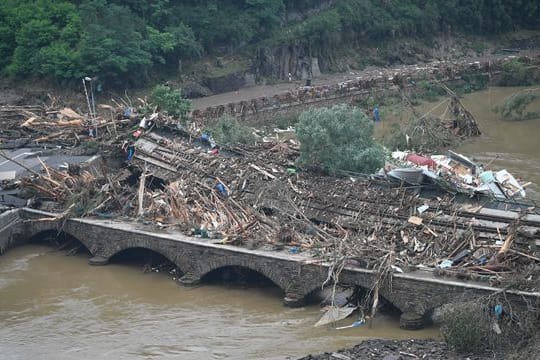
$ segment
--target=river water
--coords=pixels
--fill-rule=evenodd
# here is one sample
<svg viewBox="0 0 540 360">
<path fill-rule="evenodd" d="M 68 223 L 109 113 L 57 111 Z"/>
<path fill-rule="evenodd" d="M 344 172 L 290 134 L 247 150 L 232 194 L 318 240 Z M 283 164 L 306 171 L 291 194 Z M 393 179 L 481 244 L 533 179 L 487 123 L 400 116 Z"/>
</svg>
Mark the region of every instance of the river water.
<svg viewBox="0 0 540 360">
<path fill-rule="evenodd" d="M 486 90 L 467 95 L 463 101 L 468 110 L 474 115 L 483 134 L 480 138 L 468 141 L 458 148 L 458 152 L 472 156 L 477 161 L 484 164 L 491 162 L 492 169 L 506 169 L 516 177 L 522 178 L 524 182 L 531 182 L 532 184 L 526 188 L 528 198 L 540 201 L 540 119 L 521 121 L 504 120 L 492 110 L 496 106 L 501 106 L 506 98 L 519 91 L 523 91 L 525 88 L 492 87 Z M 527 111 L 540 111 L 540 99 L 530 105 Z"/>
<path fill-rule="evenodd" d="M 0 258 L 0 359 L 277 359 L 296 358 L 302 355 L 334 350 L 353 345 L 368 337 L 397 338 L 423 338 L 440 336 L 437 327 L 413 332 L 400 330 L 397 317 L 386 315 L 377 316 L 371 329 L 366 326 L 342 330 L 327 327 L 317 328 L 312 327 L 320 315 L 319 307 L 314 305 L 296 309 L 285 308 L 281 303 L 282 295 L 277 288 L 236 288 L 221 284 L 207 284 L 194 288 L 179 287 L 166 273 L 142 273 L 140 266 L 113 264 L 103 267 L 88 267 L 86 255 L 68 256 L 43 245 L 29 245 L 11 250 Z M 538 199 L 540 179 L 540 120 L 521 122 L 505 122 L 490 110 L 515 90 L 508 88 L 493 88 L 482 92 L 467 95 L 463 101 L 477 119 L 485 135 L 462 145 L 457 150 L 486 163 L 495 158 L 493 166 L 506 168 L 514 174 L 534 183 L 528 189 L 530 194 Z M 356 319 L 346 319 L 337 325 L 348 325 Z"/>
<path fill-rule="evenodd" d="M 353 345 L 368 337 L 406 338 L 413 336 L 419 338 L 438 337 L 436 327 L 414 332 L 400 330 L 397 318 L 383 315 L 376 317 L 372 328 L 364 327 L 340 330 L 312 327 L 320 315 L 318 305 L 295 309 L 284 307 L 281 303 L 282 296 L 279 289 L 259 288 L 245 289 L 216 285 L 205 285 L 195 288 L 180 287 L 167 274 L 150 272 L 143 274 L 140 266 L 113 264 L 102 267 L 87 266 L 88 257 L 82 255 L 70 256 L 43 245 L 28 245 L 8 251 L 0 260 L 0 358 L 5 359 L 255 359 L 277 359 L 296 358 L 309 353 L 317 353 Z M 356 319 L 345 319 L 337 325 L 350 325 Z"/>
</svg>

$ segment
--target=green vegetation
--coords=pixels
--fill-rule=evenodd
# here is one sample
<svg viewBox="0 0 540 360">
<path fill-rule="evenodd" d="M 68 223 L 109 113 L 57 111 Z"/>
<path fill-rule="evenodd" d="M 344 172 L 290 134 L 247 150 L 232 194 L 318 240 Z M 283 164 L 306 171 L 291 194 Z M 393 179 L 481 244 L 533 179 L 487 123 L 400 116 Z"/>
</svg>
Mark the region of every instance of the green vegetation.
<svg viewBox="0 0 540 360">
<path fill-rule="evenodd" d="M 300 115 L 296 130 L 297 137 L 301 144 L 298 165 L 308 167 L 321 167 L 331 173 L 337 173 L 341 171 L 347 171 L 359 173 L 372 173 L 383 166 L 385 157 L 383 147 L 373 141 L 373 123 L 361 110 L 343 105 L 338 105 L 331 108 L 311 108 Z"/>
<path fill-rule="evenodd" d="M 167 114 L 177 118 L 181 118 L 185 116 L 190 110 L 191 106 L 191 102 L 183 97 L 180 89 L 173 89 L 166 85 L 158 85 L 154 87 L 151 96 L 151 104 L 157 107 L 159 111 L 166 112 Z"/>
<path fill-rule="evenodd" d="M 241 50 L 250 57 L 258 50 L 283 46 L 301 47 L 306 56 L 318 56 L 322 65 L 331 63 L 335 49 L 409 36 L 428 39 L 436 34 L 455 32 L 477 34 L 496 34 L 520 28 L 536 29 L 540 27 L 540 8 L 536 0 L 483 0 L 473 1 L 451 0 L 385 0 L 338 0 L 330 2 L 322 0 L 190 0 L 175 2 L 168 0 L 145 1 L 139 0 L 2 0 L 0 4 L 0 73 L 15 77 L 39 77 L 74 84 L 83 76 L 99 77 L 103 85 L 142 85 L 158 71 L 176 70 L 180 61 L 188 61 L 205 55 L 220 56 Z"/>
<path fill-rule="evenodd" d="M 540 79 L 533 68 L 522 62 L 517 59 L 511 61 L 504 64 L 502 70 L 501 77 L 498 83 L 499 86 L 523 86 L 532 85 L 540 81 Z"/>
<path fill-rule="evenodd" d="M 540 99 L 540 95 L 538 94 L 538 90 L 527 90 L 514 94 L 505 100 L 504 105 L 495 107 L 494 111 L 501 114 L 504 119 L 511 120 L 528 120 L 540 117 L 540 111 L 529 111 L 525 112 L 530 104 L 531 104 L 538 99 Z"/>
<path fill-rule="evenodd" d="M 470 93 L 476 91 L 482 90 L 487 88 L 489 81 L 489 76 L 482 74 L 466 74 L 462 76 L 463 83 L 451 86 L 450 86 L 452 90 L 458 94 Z"/>
<path fill-rule="evenodd" d="M 225 115 L 219 119 L 215 125 L 211 127 L 208 131 L 219 145 L 229 146 L 236 144 L 251 144 L 255 142 L 255 137 L 253 134 L 251 129 L 245 125 L 241 123 L 235 118 L 229 115 Z"/>
<path fill-rule="evenodd" d="M 442 96 L 444 96 L 447 94 L 445 90 L 437 84 L 427 81 L 423 80 L 416 83 L 416 88 L 411 99 L 414 104 L 418 104 L 419 100 L 425 100 L 429 102 L 433 102 L 437 100 Z"/>
<path fill-rule="evenodd" d="M 284 115 L 280 116 L 277 116 L 273 121 L 273 125 L 279 129 L 280 129 L 284 130 L 290 128 L 288 127 L 293 127 L 297 124 L 298 120 L 298 116 L 296 115 Z"/>
</svg>

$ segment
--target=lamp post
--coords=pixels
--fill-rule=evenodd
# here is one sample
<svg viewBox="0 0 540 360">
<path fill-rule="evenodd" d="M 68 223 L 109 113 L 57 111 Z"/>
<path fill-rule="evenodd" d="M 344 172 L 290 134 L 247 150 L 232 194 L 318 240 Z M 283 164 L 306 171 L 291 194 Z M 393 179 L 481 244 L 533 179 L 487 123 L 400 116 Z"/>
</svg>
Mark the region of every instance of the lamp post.
<svg viewBox="0 0 540 360">
<path fill-rule="evenodd" d="M 93 83 L 93 79 L 87 76 L 82 79 L 83 84 L 85 93 L 90 116 L 92 120 L 92 125 L 94 128 L 94 136 L 97 137 L 96 115 L 95 106 L 94 94 Z M 90 98 L 89 96 L 86 84 L 88 81 L 90 84 Z"/>
</svg>

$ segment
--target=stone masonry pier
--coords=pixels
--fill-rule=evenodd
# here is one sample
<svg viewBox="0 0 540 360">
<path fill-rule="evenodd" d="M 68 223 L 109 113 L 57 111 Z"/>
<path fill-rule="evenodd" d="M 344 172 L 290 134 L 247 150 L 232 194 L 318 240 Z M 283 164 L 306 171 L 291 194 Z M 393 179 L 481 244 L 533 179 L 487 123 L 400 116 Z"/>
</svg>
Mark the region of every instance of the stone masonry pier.
<svg viewBox="0 0 540 360">
<path fill-rule="evenodd" d="M 301 306 L 306 296 L 318 289 L 327 277 L 330 264 L 318 262 L 303 254 L 291 254 L 285 251 L 261 251 L 214 243 L 209 239 L 202 239 L 189 237 L 177 232 L 158 232 L 138 223 L 129 223 L 112 220 L 90 219 L 76 219 L 60 220 L 51 214 L 29 209 L 10 210 L 0 215 L 0 255 L 11 247 L 24 244 L 36 236 L 51 231 L 63 232 L 79 240 L 88 250 L 92 256 L 89 262 L 93 265 L 105 265 L 116 254 L 128 249 L 139 248 L 147 249 L 163 255 L 180 269 L 183 275 L 179 281 L 185 285 L 196 285 L 207 274 L 214 270 L 231 266 L 237 266 L 253 270 L 265 276 L 282 289 L 284 296 L 284 304 L 291 306 Z M 416 271 L 416 272 L 392 274 L 392 280 L 380 288 L 379 294 L 402 312 L 402 325 L 407 326 L 409 321 L 416 324 L 434 309 L 445 304 L 483 297 L 503 290 L 481 283 L 434 277 L 430 272 Z M 347 267 L 341 273 L 340 282 L 370 289 L 376 277 L 375 271 L 357 268 Z M 517 306 L 540 302 L 540 293 L 534 293 L 518 291 L 506 291 L 506 298 Z"/>
</svg>

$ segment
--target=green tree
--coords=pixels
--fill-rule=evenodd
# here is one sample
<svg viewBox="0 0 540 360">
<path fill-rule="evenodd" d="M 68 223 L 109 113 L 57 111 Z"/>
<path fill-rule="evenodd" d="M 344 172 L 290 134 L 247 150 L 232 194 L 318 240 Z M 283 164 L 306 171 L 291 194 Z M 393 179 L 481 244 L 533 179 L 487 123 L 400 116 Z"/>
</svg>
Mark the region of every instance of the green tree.
<svg viewBox="0 0 540 360">
<path fill-rule="evenodd" d="M 370 119 L 358 109 L 343 105 L 339 105 L 331 108 L 311 108 L 300 115 L 296 131 L 297 137 L 301 144 L 300 155 L 298 162 L 300 166 L 320 166 L 332 173 L 336 173 L 341 170 L 364 173 L 371 173 L 384 165 L 384 152 L 382 147 L 373 141 L 373 125 Z"/>
<path fill-rule="evenodd" d="M 209 132 L 219 145 L 250 144 L 255 143 L 255 137 L 251 129 L 237 120 L 237 119 L 229 115 L 223 115 L 209 130 Z"/>
<path fill-rule="evenodd" d="M 81 44 L 81 58 L 85 73 L 91 76 L 97 75 L 110 82 L 117 83 L 128 81 L 131 85 L 143 82 L 147 79 L 147 73 L 153 64 L 152 45 L 148 38 L 144 24 L 129 8 L 109 3 L 105 0 L 88 0 L 80 8 L 86 22 Z"/>
<path fill-rule="evenodd" d="M 153 90 L 151 96 L 151 101 L 153 105 L 157 106 L 160 111 L 164 111 L 169 115 L 179 118 L 183 117 L 190 111 L 191 105 L 191 101 L 184 98 L 180 89 L 173 89 L 168 86 L 164 85 L 157 85 Z"/>
<path fill-rule="evenodd" d="M 532 85 L 539 80 L 536 78 L 534 69 L 522 62 L 518 59 L 514 59 L 503 64 L 500 78 L 497 85 L 504 86 L 521 86 Z"/>
<path fill-rule="evenodd" d="M 5 35 L 1 35 L 9 45 L 0 46 L 1 55 L 6 56 L 9 62 L 4 59 L 8 73 L 13 75 L 38 76 L 57 78 L 71 78 L 79 73 L 79 54 L 77 46 L 80 39 L 81 29 L 81 20 L 76 8 L 73 4 L 63 1 L 53 2 L 42 0 L 35 1 L 24 1 L 16 3 L 8 1 L 2 5 L 0 12 L 10 17 L 0 21 L 0 27 L 10 28 Z M 2 21 L 5 25 L 1 26 Z"/>
<path fill-rule="evenodd" d="M 248 7 L 249 12 L 258 20 L 259 24 L 259 32 L 263 33 L 263 32 L 272 30 L 281 23 L 281 16 L 285 8 L 284 4 L 282 0 L 245 0 Z"/>
</svg>

